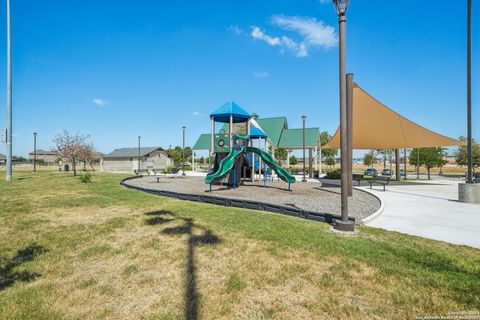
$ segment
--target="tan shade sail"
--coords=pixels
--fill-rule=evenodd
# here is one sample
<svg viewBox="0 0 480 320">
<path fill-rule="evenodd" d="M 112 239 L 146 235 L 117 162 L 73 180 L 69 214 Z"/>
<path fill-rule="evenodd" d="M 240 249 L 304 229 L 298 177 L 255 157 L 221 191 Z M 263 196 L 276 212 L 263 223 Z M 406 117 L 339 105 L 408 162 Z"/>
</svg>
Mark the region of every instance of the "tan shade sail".
<svg viewBox="0 0 480 320">
<path fill-rule="evenodd" d="M 382 104 L 367 93 L 356 84 L 354 84 L 353 93 L 353 149 L 390 149 L 453 146 L 465 145 L 465 142 L 444 136 L 429 130 L 409 120 Z M 336 149 L 340 148 L 340 133 L 338 128 L 333 137 L 323 148 L 327 148 Z"/>
</svg>

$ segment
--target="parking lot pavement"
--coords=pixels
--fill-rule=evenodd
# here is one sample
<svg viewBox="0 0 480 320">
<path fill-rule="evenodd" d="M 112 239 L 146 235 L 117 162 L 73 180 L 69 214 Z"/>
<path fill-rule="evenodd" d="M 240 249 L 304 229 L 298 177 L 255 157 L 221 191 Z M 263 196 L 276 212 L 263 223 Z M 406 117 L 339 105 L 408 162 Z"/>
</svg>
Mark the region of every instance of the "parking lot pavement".
<svg viewBox="0 0 480 320">
<path fill-rule="evenodd" d="M 371 190 L 366 187 L 360 187 L 370 191 L 381 199 L 385 208 L 380 216 L 365 224 L 370 226 L 404 233 L 421 237 L 480 248 L 480 204 L 470 204 L 458 202 L 458 181 L 441 180 L 430 183 L 387 186 L 387 191 L 383 192 L 380 185 Z"/>
</svg>

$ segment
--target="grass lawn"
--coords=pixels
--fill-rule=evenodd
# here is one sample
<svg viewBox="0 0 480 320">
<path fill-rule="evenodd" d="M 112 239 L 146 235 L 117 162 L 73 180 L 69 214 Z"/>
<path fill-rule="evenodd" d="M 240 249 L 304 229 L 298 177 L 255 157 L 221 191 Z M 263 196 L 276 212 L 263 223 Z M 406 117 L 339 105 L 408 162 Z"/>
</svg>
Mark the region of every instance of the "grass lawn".
<svg viewBox="0 0 480 320">
<path fill-rule="evenodd" d="M 480 310 L 480 250 L 364 227 L 357 236 L 344 236 L 330 232 L 327 224 L 269 213 L 187 202 L 150 195 L 119 186 L 122 175 L 95 174 L 92 184 L 85 184 L 65 173 L 47 172 L 15 172 L 14 182 L 0 182 L 0 319 L 90 319 L 94 318 L 117 319 L 196 319 L 240 318 L 249 319 L 404 319 L 422 315 L 446 314 L 451 311 Z"/>
</svg>

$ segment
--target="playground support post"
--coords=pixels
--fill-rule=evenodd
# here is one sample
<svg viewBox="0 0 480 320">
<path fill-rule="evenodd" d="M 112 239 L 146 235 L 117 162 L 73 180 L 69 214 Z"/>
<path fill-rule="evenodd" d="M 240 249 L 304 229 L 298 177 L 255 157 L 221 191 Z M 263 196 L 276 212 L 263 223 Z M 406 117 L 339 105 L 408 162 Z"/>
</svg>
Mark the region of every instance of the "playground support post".
<svg viewBox="0 0 480 320">
<path fill-rule="evenodd" d="M 404 148 L 404 180 L 407 180 L 407 150 L 408 149 Z"/>
<path fill-rule="evenodd" d="M 213 156 L 214 152 L 214 142 L 215 126 L 215 122 L 213 117 L 211 117 L 211 139 L 210 156 L 212 156 Z M 209 158 L 209 163 L 210 161 L 210 157 Z"/>
<path fill-rule="evenodd" d="M 348 220 L 348 140 L 347 121 L 346 88 L 346 18 L 345 14 L 348 6 L 348 1 L 336 0 L 334 1 L 339 19 L 339 87 L 340 99 L 340 125 L 341 157 L 341 220 L 336 222 L 334 228 L 337 230 L 350 232 L 354 231 L 354 223 Z"/>
<path fill-rule="evenodd" d="M 34 143 L 34 152 L 33 167 L 33 171 L 36 172 L 36 164 L 37 160 L 36 149 L 36 143 L 37 133 L 35 132 L 33 133 Z"/>
<path fill-rule="evenodd" d="M 353 140 L 353 75 L 354 74 L 350 73 L 346 75 L 346 91 L 347 89 L 346 96 L 347 120 L 347 149 L 348 163 L 347 167 L 348 171 L 348 196 L 352 197 L 353 193 L 353 170 L 352 166 L 353 160 L 353 152 L 352 148 Z"/>
</svg>

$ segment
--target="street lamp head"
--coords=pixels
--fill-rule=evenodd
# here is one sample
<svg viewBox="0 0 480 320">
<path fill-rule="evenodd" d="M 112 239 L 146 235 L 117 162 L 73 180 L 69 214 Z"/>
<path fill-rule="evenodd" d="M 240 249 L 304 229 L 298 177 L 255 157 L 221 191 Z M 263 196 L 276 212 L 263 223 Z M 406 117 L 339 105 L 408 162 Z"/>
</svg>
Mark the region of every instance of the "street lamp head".
<svg viewBox="0 0 480 320">
<path fill-rule="evenodd" d="M 186 126 L 182 126 L 182 129 L 185 130 L 186 128 Z"/>
<path fill-rule="evenodd" d="M 307 116 L 304 114 L 303 116 L 302 114 L 302 118 L 301 116 L 302 120 L 306 120 Z"/>
<path fill-rule="evenodd" d="M 343 16 L 345 15 L 348 8 L 349 2 L 349 0 L 333 0 L 336 10 L 338 16 Z"/>
</svg>

